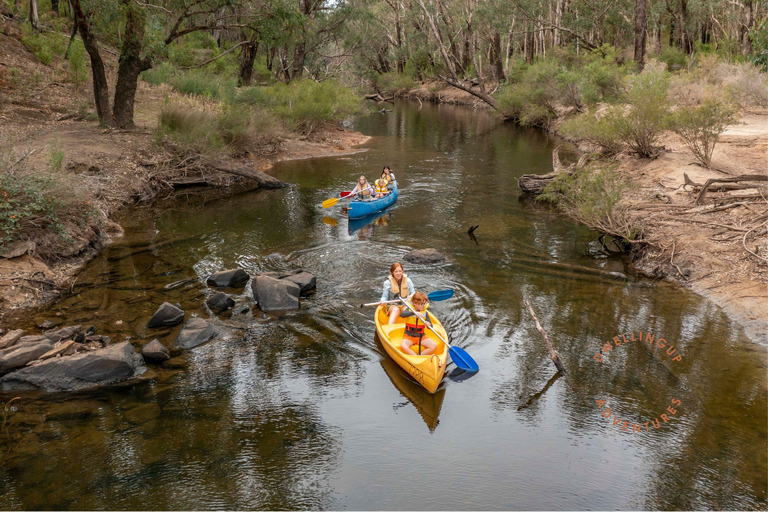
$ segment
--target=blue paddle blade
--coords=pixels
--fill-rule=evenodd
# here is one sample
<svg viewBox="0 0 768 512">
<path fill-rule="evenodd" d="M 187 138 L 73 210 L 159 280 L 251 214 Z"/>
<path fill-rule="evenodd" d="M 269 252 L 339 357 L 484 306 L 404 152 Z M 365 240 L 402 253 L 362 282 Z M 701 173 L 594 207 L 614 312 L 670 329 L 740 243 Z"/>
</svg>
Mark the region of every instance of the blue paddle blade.
<svg viewBox="0 0 768 512">
<path fill-rule="evenodd" d="M 479 368 L 477 364 L 465 350 L 455 346 L 449 346 L 449 353 L 456 366 L 464 371 L 473 373 L 479 371 Z"/>
<path fill-rule="evenodd" d="M 439 301 L 446 300 L 450 298 L 454 295 L 454 289 L 447 289 L 445 290 L 440 290 L 434 291 L 428 294 L 428 301 Z"/>
</svg>

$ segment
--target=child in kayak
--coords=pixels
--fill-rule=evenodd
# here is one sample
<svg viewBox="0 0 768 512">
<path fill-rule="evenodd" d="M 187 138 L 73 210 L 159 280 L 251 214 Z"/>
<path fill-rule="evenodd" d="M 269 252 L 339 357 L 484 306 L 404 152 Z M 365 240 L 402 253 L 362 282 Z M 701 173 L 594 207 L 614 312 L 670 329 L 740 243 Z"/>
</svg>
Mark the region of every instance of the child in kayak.
<svg viewBox="0 0 768 512">
<path fill-rule="evenodd" d="M 387 186 L 388 190 L 392 190 L 394 187 L 393 183 L 396 181 L 394 173 L 393 174 L 388 166 L 384 166 L 381 174 L 381 178 L 387 180 Z"/>
<path fill-rule="evenodd" d="M 375 198 L 380 198 L 384 196 L 389 193 L 387 180 L 383 178 L 379 178 L 374 182 L 375 188 Z"/>
<path fill-rule="evenodd" d="M 426 327 L 431 327 L 432 323 L 429 318 L 429 314 L 426 310 L 428 307 L 428 298 L 423 292 L 415 292 L 411 301 L 413 308 L 418 314 L 408 308 L 399 315 L 406 320 L 406 323 L 401 348 L 404 353 L 412 355 L 429 355 L 435 352 L 437 346 L 437 342 L 425 334 Z M 421 350 L 418 354 L 419 347 Z"/>
</svg>

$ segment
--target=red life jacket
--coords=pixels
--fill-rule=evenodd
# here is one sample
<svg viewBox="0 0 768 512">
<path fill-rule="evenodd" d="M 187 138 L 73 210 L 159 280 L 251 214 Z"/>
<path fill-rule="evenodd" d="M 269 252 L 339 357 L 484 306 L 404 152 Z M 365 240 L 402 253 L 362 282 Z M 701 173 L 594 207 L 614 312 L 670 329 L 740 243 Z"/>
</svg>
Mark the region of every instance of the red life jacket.
<svg viewBox="0 0 768 512">
<path fill-rule="evenodd" d="M 424 334 L 425 326 L 423 322 L 415 315 L 406 317 L 404 336 L 408 338 L 415 338 L 420 340 Z M 420 313 L 425 317 L 423 318 L 428 318 L 426 310 L 426 306 L 425 309 Z"/>
</svg>

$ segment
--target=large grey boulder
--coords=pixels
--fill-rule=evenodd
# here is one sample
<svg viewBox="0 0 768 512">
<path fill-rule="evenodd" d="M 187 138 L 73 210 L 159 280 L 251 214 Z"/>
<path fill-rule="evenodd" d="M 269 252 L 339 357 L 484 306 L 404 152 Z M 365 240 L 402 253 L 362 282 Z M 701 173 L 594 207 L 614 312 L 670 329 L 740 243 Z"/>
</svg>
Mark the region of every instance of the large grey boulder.
<svg viewBox="0 0 768 512">
<path fill-rule="evenodd" d="M 14 350 L 9 350 L 0 356 L 0 376 L 22 367 L 25 366 L 28 362 L 33 361 L 54 348 L 53 343 L 47 342 L 29 343 L 22 345 L 11 347 Z"/>
<path fill-rule="evenodd" d="M 128 341 L 112 345 L 107 348 L 60 358 L 53 358 L 5 375 L 0 381 L 0 391 L 12 390 L 36 389 L 47 391 L 76 391 L 114 383 L 139 376 L 146 371 L 141 355 L 137 353 Z"/>
<path fill-rule="evenodd" d="M 254 299 L 262 311 L 266 312 L 271 311 L 276 311 L 295 310 L 299 309 L 299 298 L 301 291 L 299 285 L 284 279 L 279 279 L 265 275 L 261 275 L 254 278 L 251 285 Z"/>
<path fill-rule="evenodd" d="M 177 338 L 175 343 L 176 347 L 183 349 L 190 349 L 198 346 L 210 340 L 215 334 L 215 329 L 211 324 L 199 317 L 193 317 L 188 320 Z"/>
<path fill-rule="evenodd" d="M 19 329 L 17 330 L 13 330 L 9 332 L 0 338 L 0 350 L 14 345 L 23 335 L 23 330 Z"/>
<path fill-rule="evenodd" d="M 283 279 L 287 280 L 296 284 L 300 287 L 301 294 L 306 294 L 316 288 L 316 276 L 308 272 L 301 270 L 286 275 Z"/>
<path fill-rule="evenodd" d="M 206 301 L 207 306 L 216 312 L 222 312 L 227 310 L 235 306 L 235 301 L 228 295 L 224 293 L 216 293 Z"/>
<path fill-rule="evenodd" d="M 168 302 L 163 302 L 148 323 L 149 328 L 168 326 L 175 326 L 182 322 L 185 315 L 184 310 Z"/>
<path fill-rule="evenodd" d="M 428 248 L 426 249 L 415 250 L 406 254 L 403 259 L 408 262 L 418 264 L 428 264 L 439 263 L 445 261 L 445 257 L 434 248 Z"/>
<path fill-rule="evenodd" d="M 145 360 L 150 360 L 156 362 L 161 362 L 171 358 L 168 350 L 158 339 L 154 339 L 149 343 L 142 347 L 141 353 Z"/>
<path fill-rule="evenodd" d="M 209 286 L 224 287 L 233 287 L 246 282 L 251 277 L 243 269 L 233 269 L 224 271 L 217 272 L 208 277 L 206 282 Z"/>
</svg>

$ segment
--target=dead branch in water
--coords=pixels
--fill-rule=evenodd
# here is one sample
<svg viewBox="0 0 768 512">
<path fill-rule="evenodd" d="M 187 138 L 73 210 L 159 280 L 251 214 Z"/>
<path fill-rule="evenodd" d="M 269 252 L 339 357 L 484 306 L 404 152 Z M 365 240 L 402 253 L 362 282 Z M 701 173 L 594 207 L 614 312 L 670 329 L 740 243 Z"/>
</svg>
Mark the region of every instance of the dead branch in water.
<svg viewBox="0 0 768 512">
<path fill-rule="evenodd" d="M 549 357 L 554 363 L 558 371 L 563 374 L 567 373 L 558 355 L 555 351 L 552 344 L 540 323 L 532 307 L 528 301 L 524 299 L 524 303 L 535 323 L 537 330 L 543 335 L 548 347 Z"/>
</svg>

